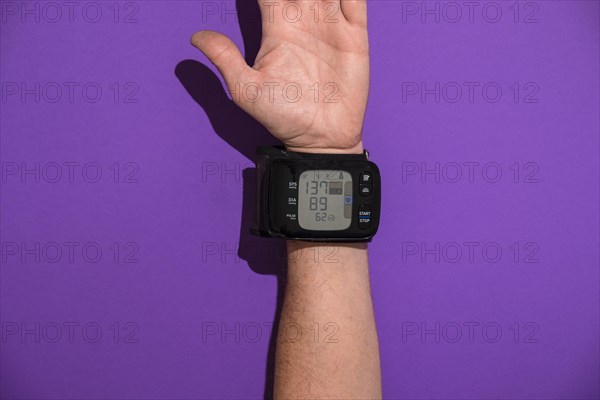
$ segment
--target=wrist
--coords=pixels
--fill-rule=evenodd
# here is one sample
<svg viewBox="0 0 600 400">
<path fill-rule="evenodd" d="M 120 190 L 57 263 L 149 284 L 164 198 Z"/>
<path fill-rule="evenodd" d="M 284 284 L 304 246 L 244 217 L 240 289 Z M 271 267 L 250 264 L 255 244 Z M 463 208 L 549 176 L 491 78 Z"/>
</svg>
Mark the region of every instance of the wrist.
<svg viewBox="0 0 600 400">
<path fill-rule="evenodd" d="M 362 154 L 364 151 L 363 143 L 361 141 L 355 145 L 351 147 L 318 147 L 304 146 L 300 147 L 296 146 L 290 146 L 286 145 L 285 147 L 287 151 L 303 153 L 333 154 Z"/>
</svg>

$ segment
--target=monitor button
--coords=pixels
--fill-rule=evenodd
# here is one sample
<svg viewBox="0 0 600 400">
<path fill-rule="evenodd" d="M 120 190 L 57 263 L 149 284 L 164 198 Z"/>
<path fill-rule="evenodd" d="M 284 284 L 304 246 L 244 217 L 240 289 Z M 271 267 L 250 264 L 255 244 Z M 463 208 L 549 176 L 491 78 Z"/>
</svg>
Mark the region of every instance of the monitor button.
<svg viewBox="0 0 600 400">
<path fill-rule="evenodd" d="M 367 184 L 371 184 L 373 177 L 372 173 L 367 171 L 363 172 L 362 172 L 360 176 L 360 183 Z"/>
<path fill-rule="evenodd" d="M 358 216 L 358 224 L 360 229 L 369 229 L 371 226 L 371 207 L 368 205 L 364 204 L 359 207 Z"/>
<path fill-rule="evenodd" d="M 370 196 L 372 192 L 372 188 L 371 184 L 360 184 L 359 190 L 361 195 L 364 196 Z"/>
</svg>

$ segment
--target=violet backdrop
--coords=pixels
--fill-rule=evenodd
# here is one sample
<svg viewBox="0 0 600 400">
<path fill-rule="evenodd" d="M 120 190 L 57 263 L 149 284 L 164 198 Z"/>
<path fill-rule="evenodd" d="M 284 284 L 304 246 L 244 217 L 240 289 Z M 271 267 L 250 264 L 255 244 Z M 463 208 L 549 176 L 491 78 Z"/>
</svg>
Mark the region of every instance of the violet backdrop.
<svg viewBox="0 0 600 400">
<path fill-rule="evenodd" d="M 208 82 L 214 67 L 188 43 L 190 35 L 201 28 L 222 31 L 244 48 L 233 1 L 155 1 L 62 3 L 2 1 L 0 34 L 1 112 L 1 328 L 0 396 L 4 399 L 261 399 L 269 385 L 268 353 L 278 294 L 276 271 L 281 264 L 281 244 L 248 237 L 245 233 L 252 163 L 246 156 L 257 143 L 244 127 L 254 125 L 240 116 Z M 599 2 L 591 1 L 410 2 L 373 0 L 368 2 L 372 79 L 364 130 L 365 145 L 383 173 L 383 215 L 379 233 L 370 246 L 371 281 L 381 348 L 384 397 L 392 399 L 593 399 L 599 397 Z M 333 333 L 318 325 L 307 334 L 343 340 L 343 326 Z M 252 25 L 253 15 L 241 15 L 242 25 Z"/>
</svg>

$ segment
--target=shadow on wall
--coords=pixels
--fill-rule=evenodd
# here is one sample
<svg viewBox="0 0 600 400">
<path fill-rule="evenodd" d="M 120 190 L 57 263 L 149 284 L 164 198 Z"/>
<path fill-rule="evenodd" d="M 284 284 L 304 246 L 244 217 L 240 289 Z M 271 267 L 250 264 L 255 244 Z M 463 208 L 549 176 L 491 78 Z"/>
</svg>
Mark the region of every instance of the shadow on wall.
<svg viewBox="0 0 600 400">
<path fill-rule="evenodd" d="M 221 138 L 251 161 L 255 161 L 255 150 L 258 145 L 280 144 L 264 127 L 236 105 L 228 97 L 220 80 L 206 65 L 194 60 L 183 60 L 175 67 L 175 74 L 185 89 L 195 102 L 199 104 L 206 113 L 215 131 Z M 284 241 L 261 238 L 250 234 L 256 189 L 256 168 L 246 168 L 243 172 L 243 199 L 238 254 L 240 258 L 245 260 L 253 271 L 259 274 L 276 275 L 278 284 L 276 308 L 269 346 L 267 361 L 264 395 L 265 400 L 273 398 L 274 363 L 276 338 L 282 305 L 286 263 L 285 259 L 286 251 Z M 258 2 L 243 0 L 235 0 L 241 32 L 243 37 L 245 58 L 248 65 L 253 65 L 260 46 L 262 35 L 262 27 Z M 207 132 L 198 132 L 201 136 Z"/>
</svg>

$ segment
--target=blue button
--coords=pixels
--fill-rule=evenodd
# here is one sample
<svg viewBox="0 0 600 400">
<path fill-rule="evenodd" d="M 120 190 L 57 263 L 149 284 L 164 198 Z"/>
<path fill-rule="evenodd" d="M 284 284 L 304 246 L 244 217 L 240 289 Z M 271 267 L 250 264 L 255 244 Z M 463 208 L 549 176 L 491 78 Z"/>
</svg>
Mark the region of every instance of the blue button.
<svg viewBox="0 0 600 400">
<path fill-rule="evenodd" d="M 352 204 L 352 196 L 345 196 L 344 199 L 344 204 Z"/>
</svg>

